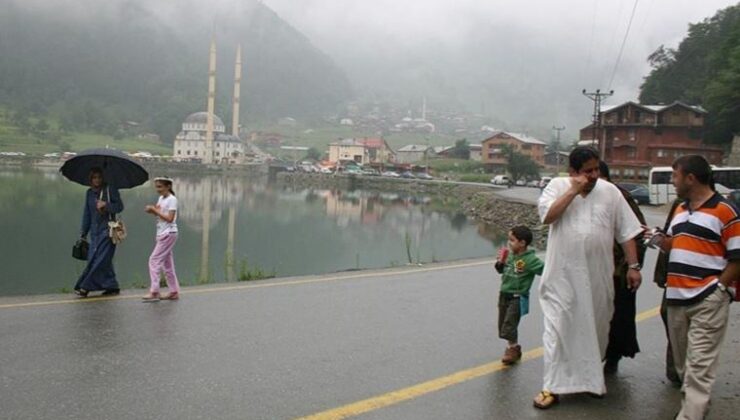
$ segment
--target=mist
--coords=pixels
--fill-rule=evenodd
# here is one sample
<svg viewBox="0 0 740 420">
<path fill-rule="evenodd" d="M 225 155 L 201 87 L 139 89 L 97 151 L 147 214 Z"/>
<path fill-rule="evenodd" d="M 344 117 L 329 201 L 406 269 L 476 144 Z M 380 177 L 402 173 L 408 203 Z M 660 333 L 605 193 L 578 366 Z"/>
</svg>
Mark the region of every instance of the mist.
<svg viewBox="0 0 740 420">
<path fill-rule="evenodd" d="M 575 0 L 556 2 L 545 0 L 516 1 L 442 0 L 415 0 L 399 2 L 391 0 L 304 0 L 298 5 L 292 0 L 265 0 L 266 4 L 305 34 L 346 71 L 359 95 L 374 98 L 396 98 L 417 110 L 422 96 L 426 96 L 430 107 L 441 109 L 455 108 L 486 115 L 501 128 L 530 132 L 548 138 L 552 124 L 566 124 L 565 136 L 576 137 L 577 130 L 589 123 L 592 103 L 580 94 L 582 89 L 612 89 L 616 92 L 609 102 L 636 100 L 643 77 L 650 71 L 646 57 L 661 45 L 676 46 L 686 33 L 689 24 L 711 16 L 719 9 L 736 3 L 728 0 L 689 1 L 685 0 L 644 0 L 638 2 L 619 64 L 614 70 L 634 4 L 632 0 L 610 1 Z"/>
<path fill-rule="evenodd" d="M 275 98 L 293 92 L 303 97 L 302 102 L 286 98 L 294 107 L 248 104 L 246 110 L 275 117 L 274 113 L 302 114 L 297 108 L 314 108 L 308 98 L 316 96 L 316 90 L 329 92 L 331 79 L 342 85 L 346 74 L 350 86 L 328 96 L 339 101 L 334 107 L 328 98 L 322 108 L 341 114 L 343 102 L 389 103 L 418 115 L 425 97 L 430 110 L 480 115 L 496 128 L 524 132 L 548 140 L 553 125 L 566 125 L 565 139 L 574 139 L 590 119 L 592 103 L 580 94 L 582 89 L 612 89 L 616 92 L 606 103 L 636 100 L 642 80 L 650 70 L 646 57 L 661 45 L 676 46 L 686 33 L 689 24 L 713 15 L 716 10 L 735 3 L 729 0 L 690 1 L 686 0 L 598 1 L 577 0 L 558 2 L 548 1 L 412 0 L 399 2 L 391 0 L 263 0 L 218 0 L 207 2 L 188 0 L 115 0 L 102 2 L 95 0 L 0 0 L 48 20 L 73 26 L 107 21 L 123 25 L 130 20 L 154 28 L 152 32 L 167 34 L 167 39 L 176 41 L 168 54 L 183 56 L 195 77 L 205 65 L 207 39 L 212 35 L 231 50 L 237 41 L 248 45 L 245 59 L 246 85 L 256 92 L 262 86 L 262 93 L 244 97 Z M 288 32 L 296 48 L 282 54 L 286 63 L 303 49 L 315 49 L 310 60 L 298 59 L 294 74 L 321 74 L 334 65 L 345 74 L 328 77 L 312 93 L 302 92 L 305 83 L 287 87 L 268 57 L 271 51 L 281 53 L 281 37 Z M 287 24 L 270 34 L 271 24 L 252 29 L 252 10 L 270 8 Z M 299 68 L 306 61 L 323 64 Z M 626 41 L 625 36 L 630 18 L 632 22 Z M 102 22 L 95 28 L 105 30 Z"/>
</svg>

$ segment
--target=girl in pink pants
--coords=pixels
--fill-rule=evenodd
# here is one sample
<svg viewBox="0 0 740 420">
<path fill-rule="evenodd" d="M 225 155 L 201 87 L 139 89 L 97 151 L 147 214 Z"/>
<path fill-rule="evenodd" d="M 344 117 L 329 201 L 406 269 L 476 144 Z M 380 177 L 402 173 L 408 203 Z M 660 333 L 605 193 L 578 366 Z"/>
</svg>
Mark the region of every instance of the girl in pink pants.
<svg viewBox="0 0 740 420">
<path fill-rule="evenodd" d="M 161 300 L 177 300 L 179 296 L 179 287 L 174 264 L 173 251 L 178 235 L 178 230 L 176 222 L 177 216 L 177 199 L 172 188 L 172 182 L 170 178 L 163 177 L 154 179 L 155 187 L 160 196 L 156 205 L 147 205 L 145 211 L 155 216 L 157 221 L 157 228 L 156 243 L 149 260 L 149 268 L 151 283 L 149 293 L 142 298 L 146 302 L 152 302 Z M 168 295 L 160 296 L 160 275 L 164 272 L 169 291 Z"/>
</svg>

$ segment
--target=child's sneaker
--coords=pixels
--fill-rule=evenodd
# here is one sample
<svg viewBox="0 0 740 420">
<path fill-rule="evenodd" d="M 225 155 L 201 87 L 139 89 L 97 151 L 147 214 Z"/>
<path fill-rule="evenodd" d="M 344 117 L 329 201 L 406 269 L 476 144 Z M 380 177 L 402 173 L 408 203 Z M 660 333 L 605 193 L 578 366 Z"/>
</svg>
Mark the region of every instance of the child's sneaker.
<svg viewBox="0 0 740 420">
<path fill-rule="evenodd" d="M 522 357 L 521 346 L 517 345 L 512 347 L 507 347 L 507 348 L 502 359 L 502 363 L 506 365 L 511 365 L 519 361 Z"/>
</svg>

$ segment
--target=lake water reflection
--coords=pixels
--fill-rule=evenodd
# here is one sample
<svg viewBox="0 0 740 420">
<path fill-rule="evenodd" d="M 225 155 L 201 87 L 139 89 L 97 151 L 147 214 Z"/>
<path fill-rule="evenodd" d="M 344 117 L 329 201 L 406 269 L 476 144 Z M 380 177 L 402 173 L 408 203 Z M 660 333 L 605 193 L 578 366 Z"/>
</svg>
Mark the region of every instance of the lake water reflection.
<svg viewBox="0 0 740 420">
<path fill-rule="evenodd" d="M 454 203 L 436 198 L 364 191 L 320 190 L 296 190 L 269 185 L 266 181 L 232 176 L 177 176 L 174 185 L 180 207 L 179 219 L 180 235 L 175 255 L 178 274 L 183 284 L 236 281 L 255 268 L 281 276 L 324 273 L 353 269 L 397 266 L 419 262 L 441 261 L 490 255 L 505 239 L 474 224 L 456 210 Z M 0 170 L 0 253 L 3 265 L 0 275 L 0 296 L 68 291 L 85 265 L 71 258 L 71 247 L 78 235 L 85 188 L 64 180 L 55 170 Z M 154 243 L 154 218 L 143 213 L 144 206 L 157 200 L 149 184 L 136 189 L 121 191 L 126 208 L 122 216 L 129 230 L 129 237 L 118 249 L 115 260 L 119 281 L 123 287 L 143 287 L 148 284 L 147 260 Z"/>
</svg>

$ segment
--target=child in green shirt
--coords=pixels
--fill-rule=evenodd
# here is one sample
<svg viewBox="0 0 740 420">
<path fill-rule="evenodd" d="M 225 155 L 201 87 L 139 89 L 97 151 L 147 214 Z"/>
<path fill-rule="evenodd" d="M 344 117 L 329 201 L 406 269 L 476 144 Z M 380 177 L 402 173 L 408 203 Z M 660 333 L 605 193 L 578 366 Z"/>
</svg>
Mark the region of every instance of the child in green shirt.
<svg viewBox="0 0 740 420">
<path fill-rule="evenodd" d="M 530 229 L 525 226 L 516 226 L 508 234 L 508 252 L 503 252 L 496 263 L 495 268 L 502 276 L 498 307 L 499 311 L 498 325 L 500 338 L 507 340 L 508 345 L 501 362 L 509 366 L 519 361 L 522 356 L 521 347 L 518 343 L 518 326 L 521 316 L 528 314 L 529 302 L 529 291 L 536 275 L 542 275 L 544 263 L 535 255 L 535 251 L 528 248 L 534 238 Z"/>
</svg>

